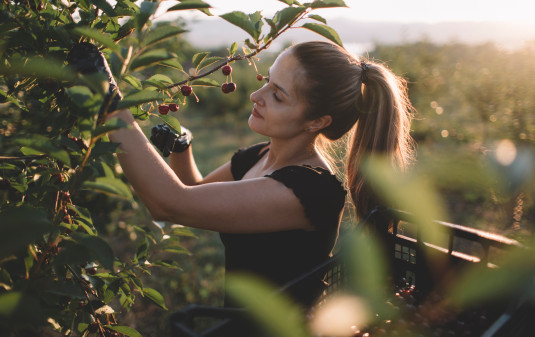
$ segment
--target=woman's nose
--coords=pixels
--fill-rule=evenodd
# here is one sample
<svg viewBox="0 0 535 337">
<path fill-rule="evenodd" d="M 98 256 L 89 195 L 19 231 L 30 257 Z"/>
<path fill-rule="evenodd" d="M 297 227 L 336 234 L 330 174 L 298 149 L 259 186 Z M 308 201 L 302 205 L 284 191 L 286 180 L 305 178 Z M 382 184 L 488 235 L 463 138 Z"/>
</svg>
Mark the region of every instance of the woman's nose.
<svg viewBox="0 0 535 337">
<path fill-rule="evenodd" d="M 262 88 L 259 89 L 250 94 L 250 100 L 254 103 L 258 104 L 259 105 L 263 105 L 263 100 L 261 94 Z"/>
</svg>

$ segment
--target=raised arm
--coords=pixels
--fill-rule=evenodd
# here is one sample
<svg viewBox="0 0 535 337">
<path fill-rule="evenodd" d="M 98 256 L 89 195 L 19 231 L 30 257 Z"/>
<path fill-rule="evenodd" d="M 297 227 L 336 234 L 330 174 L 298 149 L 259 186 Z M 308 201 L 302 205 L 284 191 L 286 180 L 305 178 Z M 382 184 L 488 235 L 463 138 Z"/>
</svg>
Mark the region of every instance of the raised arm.
<svg viewBox="0 0 535 337">
<path fill-rule="evenodd" d="M 193 155 L 191 141 L 193 137 L 190 131 L 182 126 L 182 133 L 179 135 L 165 124 L 160 124 L 155 126 L 151 130 L 150 140 L 160 151 L 164 157 L 169 157 L 169 165 L 183 183 L 190 186 L 202 184 L 207 182 L 224 181 L 229 181 L 233 179 L 230 169 L 230 162 L 217 169 L 204 178 L 198 168 Z"/>
<path fill-rule="evenodd" d="M 230 161 L 224 164 L 210 173 L 205 177 L 202 176 L 195 162 L 192 147 L 193 145 L 183 152 L 179 153 L 172 153 L 169 157 L 169 165 L 183 183 L 190 186 L 203 184 L 211 182 L 232 181 L 233 179 L 230 167 Z"/>
<path fill-rule="evenodd" d="M 121 143 L 120 149 L 124 152 L 117 155 L 127 178 L 148 209 L 156 220 L 168 221 L 194 227 L 223 232 L 244 233 L 266 232 L 295 229 L 312 229 L 300 202 L 290 189 L 270 178 L 260 178 L 242 181 L 232 181 L 208 183 L 197 186 L 188 186 L 184 184 L 151 145 L 127 109 L 111 115 L 121 118 L 129 125 L 129 129 L 121 129 L 110 133 L 110 140 Z M 220 170 L 227 170 L 225 164 Z"/>
</svg>

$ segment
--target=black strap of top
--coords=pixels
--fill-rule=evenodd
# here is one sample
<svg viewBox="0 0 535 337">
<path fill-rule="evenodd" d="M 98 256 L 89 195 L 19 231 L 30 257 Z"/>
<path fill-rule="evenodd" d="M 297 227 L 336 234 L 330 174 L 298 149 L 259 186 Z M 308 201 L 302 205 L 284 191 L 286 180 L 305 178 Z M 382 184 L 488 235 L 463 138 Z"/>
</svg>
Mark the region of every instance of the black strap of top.
<svg viewBox="0 0 535 337">
<path fill-rule="evenodd" d="M 246 173 L 250 170 L 267 151 L 268 150 L 262 151 L 270 142 L 263 142 L 258 144 L 257 144 L 250 147 L 238 150 L 233 156 L 231 160 L 231 172 L 235 180 L 241 180 Z"/>
</svg>

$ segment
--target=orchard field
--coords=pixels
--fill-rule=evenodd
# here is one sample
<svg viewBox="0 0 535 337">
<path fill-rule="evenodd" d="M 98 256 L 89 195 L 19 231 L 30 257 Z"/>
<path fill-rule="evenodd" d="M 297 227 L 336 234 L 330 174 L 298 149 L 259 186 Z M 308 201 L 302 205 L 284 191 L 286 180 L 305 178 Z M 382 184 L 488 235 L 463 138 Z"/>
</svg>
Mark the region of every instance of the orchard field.
<svg viewBox="0 0 535 337">
<path fill-rule="evenodd" d="M 97 44 L 106 57 L 124 98 L 118 105 L 131 110 L 148 136 L 152 126 L 163 122 L 176 129 L 184 125 L 194 133 L 193 148 L 201 173 L 206 174 L 228 160 L 237 149 L 264 140 L 248 129 L 247 120 L 251 110 L 249 94 L 263 84 L 256 75 L 265 75 L 278 51 L 269 47 L 272 41 L 289 28 L 301 26 L 318 33 L 318 38 L 343 43 L 321 15 L 321 8 L 345 6 L 343 1 L 331 0 L 302 3 L 293 0 L 281 1 L 289 6 L 269 19 L 259 13 L 232 12 L 219 18 L 243 29 L 244 39 L 223 49 L 199 50 L 181 34 L 187 29 L 182 22 L 151 22 L 159 2 L 119 0 L 113 7 L 105 1 L 33 1 L 5 1 L 0 6 L 0 336 L 79 336 L 94 335 L 161 336 L 167 333 L 166 315 L 191 303 L 221 305 L 223 290 L 223 252 L 217 233 L 185 228 L 178 224 L 154 223 L 149 214 L 128 185 L 113 154 L 118 145 L 109 142 L 105 133 L 123 126 L 118 123 L 99 124 L 98 115 L 105 108 L 108 91 L 107 80 L 95 74 L 80 74 L 69 68 L 69 50 L 81 41 Z M 387 183 L 392 206 L 431 217 L 503 234 L 530 246 L 535 223 L 535 42 L 517 50 L 504 50 L 492 45 L 435 44 L 423 40 L 417 43 L 375 46 L 368 57 L 384 62 L 396 73 L 409 79 L 409 96 L 416 109 L 412 135 L 418 143 L 416 164 L 406 176 L 394 178 L 377 166 L 375 171 L 386 175 L 374 177 L 379 188 Z M 179 1 L 170 11 L 199 10 L 209 15 L 209 4 L 200 0 Z M 517 285 L 518 278 L 512 272 L 486 288 L 489 294 Z M 342 224 L 342 236 L 354 229 L 356 222 L 348 208 Z M 513 271 L 534 271 L 535 263 L 530 255 Z M 177 104 L 179 110 L 161 114 L 157 111 L 161 105 Z M 223 93 L 220 85 L 231 82 L 237 84 L 235 92 Z M 194 93 L 185 97 L 180 87 L 191 85 Z M 232 75 L 223 75 L 220 69 L 230 63 Z"/>
</svg>

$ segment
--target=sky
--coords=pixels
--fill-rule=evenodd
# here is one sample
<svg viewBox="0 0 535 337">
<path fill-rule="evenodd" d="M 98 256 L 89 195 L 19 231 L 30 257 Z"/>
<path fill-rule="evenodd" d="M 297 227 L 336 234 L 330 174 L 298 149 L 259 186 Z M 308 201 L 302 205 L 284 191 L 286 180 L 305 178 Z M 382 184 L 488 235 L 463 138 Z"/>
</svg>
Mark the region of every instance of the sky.
<svg viewBox="0 0 535 337">
<path fill-rule="evenodd" d="M 345 17 L 363 21 L 417 22 L 432 23 L 458 21 L 498 21 L 535 22 L 535 0 L 406 0 L 344 0 L 350 8 L 336 8 L 322 9 L 315 12 L 327 18 Z M 276 0 L 205 0 L 213 6 L 212 13 L 218 15 L 235 10 L 251 13 L 262 8 L 265 15 L 269 15 L 287 6 Z M 197 12 L 192 15 L 204 15 Z M 175 1 L 169 1 L 170 5 Z"/>
</svg>

